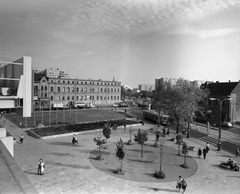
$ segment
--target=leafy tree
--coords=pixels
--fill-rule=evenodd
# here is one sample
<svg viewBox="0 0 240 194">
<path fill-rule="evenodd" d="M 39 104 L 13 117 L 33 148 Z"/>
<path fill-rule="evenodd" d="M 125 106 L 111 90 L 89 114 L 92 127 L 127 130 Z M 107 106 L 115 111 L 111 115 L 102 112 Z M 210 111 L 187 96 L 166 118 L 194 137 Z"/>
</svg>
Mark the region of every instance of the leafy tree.
<svg viewBox="0 0 240 194">
<path fill-rule="evenodd" d="M 181 166 L 184 168 L 188 168 L 188 166 L 186 160 L 186 156 L 188 152 L 188 146 L 186 142 L 183 142 L 182 148 L 182 152 L 184 155 L 184 164 Z"/>
<path fill-rule="evenodd" d="M 178 155 L 180 155 L 180 145 L 181 145 L 183 140 L 183 136 L 179 134 L 179 135 L 176 136 L 176 142 L 178 145 Z"/>
<path fill-rule="evenodd" d="M 100 149 L 102 145 L 106 143 L 105 139 L 101 139 L 101 137 L 98 137 L 93 139 L 96 143 L 97 146 L 99 146 L 99 155 L 97 157 L 98 160 L 103 160 L 101 153 L 101 150 Z"/>
<path fill-rule="evenodd" d="M 106 148 L 107 146 L 107 139 L 110 138 L 111 132 L 111 127 L 109 123 L 105 123 L 103 129 L 103 135 L 105 136 L 106 140 Z"/>
<path fill-rule="evenodd" d="M 145 131 L 141 131 L 139 128 L 137 135 L 134 135 L 134 141 L 141 145 L 141 157 L 143 157 L 143 147 L 144 143 L 148 140 L 148 133 Z"/>
<path fill-rule="evenodd" d="M 125 157 L 125 151 L 123 142 L 121 138 L 120 139 L 116 144 L 117 147 L 116 151 L 116 155 L 117 157 L 120 161 L 121 166 L 120 167 L 119 173 L 121 174 L 123 173 L 122 166 L 123 160 Z"/>
<path fill-rule="evenodd" d="M 163 83 L 163 84 L 159 86 L 155 92 L 153 105 L 155 109 L 165 113 L 172 117 L 176 123 L 177 127 L 177 134 L 180 121 L 181 120 L 183 120 L 187 122 L 189 126 L 195 116 L 195 112 L 197 111 L 201 111 L 201 107 L 199 106 L 199 102 L 203 100 L 207 95 L 207 91 L 195 86 L 188 81 L 181 78 L 177 80 L 175 84 L 171 84 L 170 80 Z M 187 135 L 188 138 L 189 136 L 190 131 L 188 126 Z"/>
</svg>

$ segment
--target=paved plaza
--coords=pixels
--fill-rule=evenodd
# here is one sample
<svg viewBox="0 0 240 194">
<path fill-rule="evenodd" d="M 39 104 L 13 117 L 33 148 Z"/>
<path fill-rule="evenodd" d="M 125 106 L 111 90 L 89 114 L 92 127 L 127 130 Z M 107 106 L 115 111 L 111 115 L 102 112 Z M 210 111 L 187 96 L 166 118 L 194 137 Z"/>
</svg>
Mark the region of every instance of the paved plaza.
<svg viewBox="0 0 240 194">
<path fill-rule="evenodd" d="M 121 138 L 126 143 L 129 139 L 129 125 L 125 131 L 122 127 L 112 131 L 111 137 L 108 140 L 108 148 L 101 150 L 103 154 L 104 160 L 98 162 L 95 158 L 98 153 L 98 147 L 93 140 L 94 137 L 103 136 L 101 131 L 97 130 L 78 134 L 79 145 L 71 145 L 72 135 L 67 135 L 59 136 L 54 138 L 38 139 L 28 136 L 24 129 L 19 128 L 9 121 L 6 129 L 19 139 L 21 132 L 25 136 L 23 144 L 15 143 L 14 150 L 14 158 L 19 166 L 33 184 L 40 194 L 69 193 L 150 193 L 179 193 L 176 189 L 176 181 L 179 175 L 186 179 L 188 183 L 186 193 L 200 194 L 205 193 L 218 194 L 225 193 L 238 194 L 240 191 L 240 172 L 236 172 L 219 168 L 219 164 L 231 158 L 239 163 L 239 159 L 235 158 L 233 155 L 223 151 L 217 152 L 215 147 L 210 147 L 210 151 L 206 159 L 198 158 L 196 150 L 190 151 L 187 160 L 189 168 L 185 169 L 179 166 L 184 162 L 183 156 L 178 156 L 178 145 L 168 139 L 176 135 L 175 132 L 171 131 L 170 137 L 166 137 L 163 150 L 163 157 L 162 168 L 166 175 L 166 179 L 157 179 L 153 177 L 154 172 L 159 170 L 159 148 L 154 148 L 155 135 L 149 131 L 151 126 L 147 124 L 138 126 L 131 126 L 136 135 L 138 128 L 149 132 L 149 139 L 144 147 L 144 152 L 145 160 L 143 161 L 139 158 L 141 146 L 137 144 L 133 146 L 125 145 L 126 151 L 126 157 L 123 163 L 123 169 L 126 175 L 118 175 L 114 173 L 115 169 L 119 168 L 120 164 L 115 155 L 116 141 Z M 37 163 L 40 158 L 44 160 L 46 166 L 44 176 L 37 175 Z M 185 140 L 189 146 L 200 147 L 204 147 L 205 143 L 198 140 L 189 138 Z M 0 122 L 4 125 L 2 118 Z"/>
</svg>

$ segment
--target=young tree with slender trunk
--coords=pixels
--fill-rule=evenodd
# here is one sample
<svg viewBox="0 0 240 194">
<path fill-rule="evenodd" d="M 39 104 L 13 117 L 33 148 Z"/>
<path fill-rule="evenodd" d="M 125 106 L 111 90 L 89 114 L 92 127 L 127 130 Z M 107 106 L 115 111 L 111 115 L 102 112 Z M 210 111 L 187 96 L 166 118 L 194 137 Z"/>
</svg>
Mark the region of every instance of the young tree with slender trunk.
<svg viewBox="0 0 240 194">
<path fill-rule="evenodd" d="M 122 169 L 123 164 L 123 160 L 125 157 L 125 151 L 124 144 L 121 138 L 120 139 L 116 144 L 117 148 L 116 151 L 116 155 L 117 157 L 120 161 L 120 169 L 118 171 L 119 174 L 124 174 L 124 173 Z"/>
<path fill-rule="evenodd" d="M 99 146 L 99 155 L 97 156 L 97 160 L 103 160 L 101 153 L 101 146 L 106 143 L 105 139 L 101 139 L 101 137 L 98 137 L 93 139 L 96 143 L 97 146 Z"/>
<path fill-rule="evenodd" d="M 143 157 L 143 148 L 144 144 L 148 139 L 148 133 L 145 131 L 141 131 L 139 128 L 137 135 L 134 135 L 134 141 L 141 145 L 141 157 Z"/>
<path fill-rule="evenodd" d="M 107 139 L 110 138 L 111 132 L 111 127 L 109 123 L 105 123 L 103 129 L 103 135 L 105 136 L 106 140 L 106 149 L 107 147 Z"/>
</svg>

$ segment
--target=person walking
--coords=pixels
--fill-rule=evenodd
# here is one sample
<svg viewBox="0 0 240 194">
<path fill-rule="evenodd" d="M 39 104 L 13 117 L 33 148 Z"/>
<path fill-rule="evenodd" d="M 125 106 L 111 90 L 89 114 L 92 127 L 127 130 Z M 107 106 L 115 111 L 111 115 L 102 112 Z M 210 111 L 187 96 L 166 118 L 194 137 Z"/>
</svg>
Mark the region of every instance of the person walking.
<svg viewBox="0 0 240 194">
<path fill-rule="evenodd" d="M 43 160 L 42 160 L 40 164 L 41 168 L 41 172 L 40 175 L 44 175 L 45 164 Z"/>
<path fill-rule="evenodd" d="M 207 135 L 209 135 L 209 130 L 210 126 L 209 122 L 207 122 Z"/>
<path fill-rule="evenodd" d="M 22 144 L 23 142 L 24 137 L 23 134 L 21 134 L 19 142 Z"/>
<path fill-rule="evenodd" d="M 210 148 L 208 141 L 206 144 L 206 148 L 207 154 Z"/>
<path fill-rule="evenodd" d="M 187 187 L 187 182 L 184 178 L 182 181 L 182 191 L 183 189 L 182 193 L 184 194 L 185 191 Z"/>
<path fill-rule="evenodd" d="M 240 150 L 239 151 L 239 147 L 236 149 L 236 153 L 235 157 L 237 157 L 238 158 Z"/>
<path fill-rule="evenodd" d="M 179 176 L 179 179 L 178 177 L 176 187 L 179 191 L 180 193 L 182 186 L 182 180 L 183 180 L 181 176 Z"/>
<path fill-rule="evenodd" d="M 205 147 L 203 150 L 203 156 L 205 160 L 206 158 L 207 151 Z"/>
<path fill-rule="evenodd" d="M 202 149 L 199 147 L 197 155 L 198 155 L 200 159 L 201 156 L 202 154 Z"/>
<path fill-rule="evenodd" d="M 38 169 L 37 174 L 40 175 L 41 175 L 41 165 L 42 159 L 39 159 L 38 164 Z"/>
</svg>

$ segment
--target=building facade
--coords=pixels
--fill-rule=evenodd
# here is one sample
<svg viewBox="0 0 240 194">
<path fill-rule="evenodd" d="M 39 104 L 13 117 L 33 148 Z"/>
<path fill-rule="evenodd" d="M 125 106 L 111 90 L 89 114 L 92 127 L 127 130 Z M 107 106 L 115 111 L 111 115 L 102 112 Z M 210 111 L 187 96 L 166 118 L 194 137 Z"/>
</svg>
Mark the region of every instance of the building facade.
<svg viewBox="0 0 240 194">
<path fill-rule="evenodd" d="M 47 77 L 56 78 L 69 78 L 69 73 L 65 71 L 59 70 L 59 68 L 47 68 L 49 69 L 45 69 L 44 72 Z"/>
<path fill-rule="evenodd" d="M 230 82 L 224 82 L 206 83 L 201 86 L 203 88 L 207 88 L 209 92 L 209 94 L 206 100 L 207 100 L 206 105 L 206 112 L 207 118 L 205 118 L 211 122 L 218 123 L 220 122 L 220 115 L 221 117 L 221 122 L 226 121 L 234 123 L 236 122 L 240 122 L 240 82 L 232 82 L 228 81 Z M 214 99 L 219 99 L 217 100 L 212 100 Z"/>
<path fill-rule="evenodd" d="M 91 103 L 97 106 L 108 106 L 121 101 L 121 83 L 114 80 L 112 81 L 95 80 L 89 79 L 84 79 L 56 78 L 48 77 L 44 75 L 35 74 L 34 79 L 34 98 L 35 102 L 39 102 L 41 107 L 47 108 L 55 103 L 61 103 L 65 105 L 69 102 L 74 102 Z"/>
</svg>

